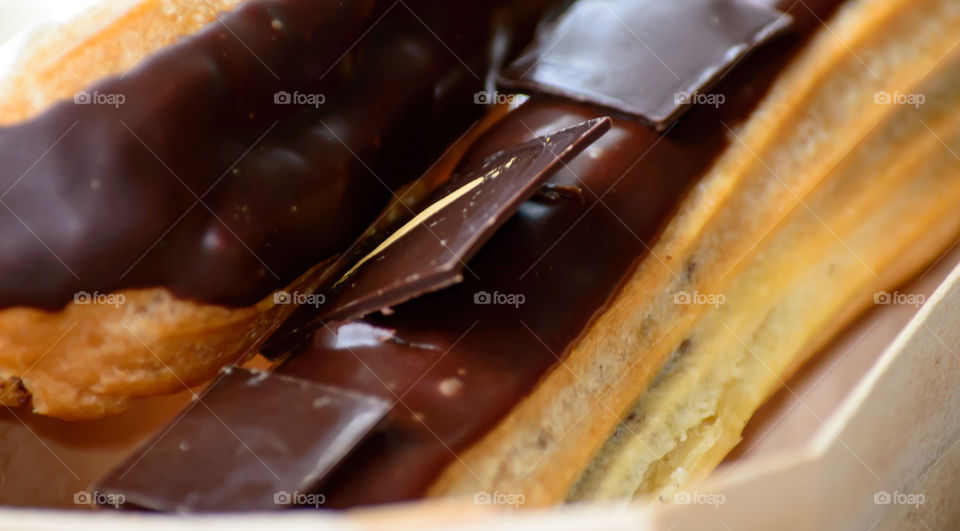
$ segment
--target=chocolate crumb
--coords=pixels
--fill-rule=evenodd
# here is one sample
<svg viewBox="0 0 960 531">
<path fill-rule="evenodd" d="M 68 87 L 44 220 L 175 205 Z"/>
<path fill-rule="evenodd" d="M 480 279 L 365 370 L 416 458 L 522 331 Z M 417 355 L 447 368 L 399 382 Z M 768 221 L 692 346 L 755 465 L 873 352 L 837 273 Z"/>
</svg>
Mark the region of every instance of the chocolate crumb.
<svg viewBox="0 0 960 531">
<path fill-rule="evenodd" d="M 583 196 L 583 192 L 581 187 L 554 184 L 548 183 L 543 186 L 532 198 L 532 200 L 543 203 L 554 204 L 564 200 L 571 201 L 582 204 L 584 203 Z"/>
</svg>

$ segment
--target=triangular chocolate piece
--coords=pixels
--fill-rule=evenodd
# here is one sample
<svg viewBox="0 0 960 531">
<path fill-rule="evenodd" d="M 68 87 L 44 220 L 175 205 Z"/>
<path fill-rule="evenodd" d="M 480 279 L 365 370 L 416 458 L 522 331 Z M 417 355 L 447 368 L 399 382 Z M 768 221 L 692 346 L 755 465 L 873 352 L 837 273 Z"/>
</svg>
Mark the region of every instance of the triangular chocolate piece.
<svg viewBox="0 0 960 531">
<path fill-rule="evenodd" d="M 516 213 L 522 203 L 531 198 L 554 172 L 609 130 L 612 122 L 608 117 L 584 122 L 490 156 L 480 167 L 469 168 L 456 174 L 424 203 L 426 207 L 343 274 L 328 294 L 320 317 L 324 320 L 347 320 L 399 304 L 426 293 L 438 290 L 460 281 L 466 264 L 506 220 Z"/>
<path fill-rule="evenodd" d="M 418 296 L 447 287 L 460 281 L 467 263 L 523 203 L 535 195 L 551 176 L 610 129 L 613 121 L 605 117 L 583 122 L 492 155 L 478 166 L 462 169 L 421 204 L 427 205 L 409 221 L 368 252 L 341 260 L 339 269 L 326 272 L 330 286 L 321 297 L 313 298 L 323 304 L 300 308 L 268 342 L 261 350 L 267 357 L 276 358 L 295 350 L 321 322 L 348 320 L 400 304 Z M 358 242 L 352 248 L 370 248 L 363 242 Z"/>
</svg>

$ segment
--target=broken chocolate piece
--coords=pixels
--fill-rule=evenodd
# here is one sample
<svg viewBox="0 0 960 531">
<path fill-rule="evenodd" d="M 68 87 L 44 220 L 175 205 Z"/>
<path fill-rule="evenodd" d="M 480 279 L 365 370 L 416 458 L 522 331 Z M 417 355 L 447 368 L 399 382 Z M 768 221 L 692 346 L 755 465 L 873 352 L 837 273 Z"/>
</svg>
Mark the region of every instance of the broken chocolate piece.
<svg viewBox="0 0 960 531">
<path fill-rule="evenodd" d="M 660 129 L 668 127 L 694 102 L 721 104 L 720 96 L 705 94 L 728 70 L 754 48 L 789 26 L 791 16 L 744 0 L 581 0 L 538 36 L 534 44 L 501 75 L 500 82 L 503 87 L 557 95 L 606 107 L 638 117 Z"/>
<path fill-rule="evenodd" d="M 321 505 L 324 500 L 322 494 L 311 491 L 370 431 L 389 411 L 391 402 L 374 396 L 279 375 L 232 369 L 213 385 L 166 429 L 99 483 L 99 492 L 123 495 L 126 503 L 137 507 L 168 511 L 239 510 L 247 511 L 284 509 L 292 505 Z"/>
<path fill-rule="evenodd" d="M 324 296 L 324 305 L 319 311 L 304 307 L 288 320 L 283 331 L 271 338 L 263 349 L 265 355 L 273 359 L 297 349 L 322 322 L 351 319 L 400 304 L 425 293 L 441 289 L 461 281 L 466 264 L 501 226 L 519 209 L 521 204 L 535 195 L 546 180 L 610 129 L 610 118 L 599 118 L 582 122 L 494 154 L 480 163 L 462 169 L 424 202 L 425 208 L 369 252 L 347 257 L 338 263 L 347 265 L 342 270 L 325 272 L 332 287 Z M 364 242 L 357 242 L 352 248 L 364 249 Z"/>
<path fill-rule="evenodd" d="M 429 205 L 367 255 L 354 264 L 337 282 L 327 298 L 328 311 L 320 316 L 324 320 L 343 320 L 362 316 L 382 308 L 397 305 L 427 292 L 438 290 L 460 281 L 466 264 L 499 227 L 517 211 L 522 203 L 535 194 L 543 183 L 557 170 L 610 129 L 611 123 L 609 117 L 587 121 L 495 154 L 481 165 L 457 174 L 425 203 Z"/>
</svg>

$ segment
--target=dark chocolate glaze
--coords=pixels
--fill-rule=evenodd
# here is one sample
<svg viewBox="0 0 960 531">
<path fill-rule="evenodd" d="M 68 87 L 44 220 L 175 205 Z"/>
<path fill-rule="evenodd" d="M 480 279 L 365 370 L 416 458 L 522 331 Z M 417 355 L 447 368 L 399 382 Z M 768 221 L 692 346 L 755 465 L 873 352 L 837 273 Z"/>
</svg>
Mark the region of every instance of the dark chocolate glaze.
<svg viewBox="0 0 960 531">
<path fill-rule="evenodd" d="M 785 1 L 797 23 L 791 32 L 745 59 L 715 89 L 727 97 L 721 108 L 697 106 L 664 135 L 627 118 L 614 120 L 614 128 L 551 180 L 554 185 L 583 187 L 583 202 L 526 203 L 469 264 L 470 274 L 462 284 L 408 302 L 387 313 L 347 323 L 332 323 L 317 332 L 310 346 L 284 363 L 279 372 L 400 400 L 381 429 L 364 444 L 318 490 L 326 495 L 327 507 L 345 507 L 418 498 L 445 466 L 498 422 L 567 352 L 630 276 L 689 187 L 698 179 L 727 144 L 724 122 L 731 127 L 747 118 L 783 66 L 842 1 L 825 0 L 800 4 Z M 474 147 L 466 163 L 556 129 L 599 116 L 604 111 L 587 105 L 537 96 L 490 130 Z M 474 304 L 476 295 L 482 292 L 524 296 L 525 302 L 518 306 Z M 609 54 L 630 53 L 622 49 L 610 49 Z"/>
<path fill-rule="evenodd" d="M 75 293 L 163 286 L 183 298 L 229 305 L 248 305 L 285 285 L 314 264 L 343 250 L 369 223 L 390 197 L 390 190 L 419 175 L 484 109 L 472 100 L 487 73 L 496 21 L 528 34 L 547 1 L 510 2 L 506 0 L 465 2 L 353 0 L 251 0 L 201 31 L 151 56 L 125 75 L 104 80 L 87 90 L 93 97 L 119 95 L 126 99 L 119 107 L 61 102 L 31 121 L 0 129 L 0 307 L 23 306 L 57 309 L 73 299 Z M 275 104 L 278 92 L 324 95 L 323 106 Z"/>
</svg>

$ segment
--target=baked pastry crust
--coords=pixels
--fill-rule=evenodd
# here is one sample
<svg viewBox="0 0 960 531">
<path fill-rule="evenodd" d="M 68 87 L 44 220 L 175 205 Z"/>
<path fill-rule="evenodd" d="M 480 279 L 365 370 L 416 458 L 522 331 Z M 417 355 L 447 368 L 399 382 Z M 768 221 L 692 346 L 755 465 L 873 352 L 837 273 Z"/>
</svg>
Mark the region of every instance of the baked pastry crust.
<svg viewBox="0 0 960 531">
<path fill-rule="evenodd" d="M 266 339 L 294 310 L 296 306 L 275 304 L 273 293 L 256 305 L 244 308 L 229 308 L 178 299 L 164 288 L 121 291 L 111 295 L 106 300 L 123 300 L 122 304 L 69 304 L 59 313 L 26 308 L 12 308 L 0 312 L 0 374 L 7 385 L 0 389 L 2 403 L 9 406 L 32 405 L 35 412 L 68 420 L 92 420 L 122 412 L 137 398 L 176 393 L 208 381 L 223 367 L 252 358 Z M 310 270 L 285 289 L 290 292 L 309 293 L 318 285 L 328 261 Z"/>
</svg>

